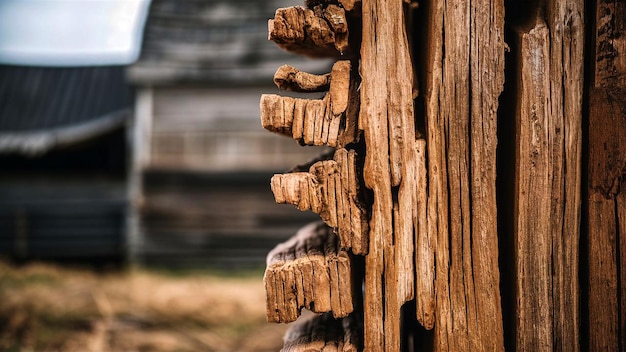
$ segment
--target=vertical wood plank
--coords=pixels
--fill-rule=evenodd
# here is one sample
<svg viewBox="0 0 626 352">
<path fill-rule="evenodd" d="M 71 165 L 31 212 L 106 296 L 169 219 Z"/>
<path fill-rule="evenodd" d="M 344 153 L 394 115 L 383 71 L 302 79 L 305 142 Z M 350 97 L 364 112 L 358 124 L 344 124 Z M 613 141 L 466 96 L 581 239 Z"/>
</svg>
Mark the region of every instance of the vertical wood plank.
<svg viewBox="0 0 626 352">
<path fill-rule="evenodd" d="M 503 350 L 503 333 L 497 260 L 497 245 L 495 188 L 496 112 L 504 78 L 504 6 L 502 2 L 458 1 L 454 2 L 430 2 L 425 5 L 429 22 L 426 36 L 425 93 L 426 131 L 428 150 L 428 234 L 436 239 L 436 286 L 435 349 L 439 351 L 480 350 Z"/>
<path fill-rule="evenodd" d="M 547 16 L 550 29 L 550 45 L 551 113 L 554 118 L 552 143 L 553 193 L 551 208 L 551 218 L 553 278 L 553 340 L 555 350 L 579 350 L 580 313 L 579 274 L 578 270 L 580 233 L 581 199 L 582 115 L 584 55 L 584 2 L 580 0 L 553 0 L 548 2 Z"/>
<path fill-rule="evenodd" d="M 567 350 L 579 350 L 580 315 L 579 310 L 578 260 L 581 190 L 582 116 L 583 48 L 583 1 L 554 0 L 545 2 L 545 8 L 532 14 L 531 22 L 518 29 L 517 61 L 518 67 L 516 122 L 516 167 L 514 199 L 514 240 L 516 283 L 516 346 L 519 350 L 532 351 L 546 349 Z"/>
<path fill-rule="evenodd" d="M 540 17 L 537 21 L 526 33 L 521 33 L 519 38 L 518 109 L 516 116 L 516 154 L 514 220 L 514 236 L 516 283 L 516 328 L 517 332 L 516 348 L 522 351 L 553 350 L 551 302 L 552 294 L 551 279 L 552 271 L 551 220 L 550 216 L 552 192 L 552 165 L 550 145 L 552 135 L 550 110 L 549 41 L 549 31 L 545 23 Z"/>
<path fill-rule="evenodd" d="M 586 302 L 588 314 L 588 350 L 618 350 L 626 348 L 624 337 L 626 329 L 626 317 L 624 311 L 625 299 L 623 289 L 626 284 L 624 275 L 623 210 L 626 191 L 623 180 L 626 176 L 626 1 L 620 0 L 612 1 L 598 0 L 593 3 L 595 12 L 593 34 L 595 53 L 591 58 L 593 77 L 589 91 L 589 134 L 588 227 L 588 302 Z"/>
<path fill-rule="evenodd" d="M 375 0 L 362 3 L 361 90 L 361 108 L 358 126 L 363 129 L 366 148 L 363 176 L 366 186 L 373 191 L 373 201 L 370 224 L 370 249 L 366 258 L 364 307 L 365 351 L 399 351 L 401 338 L 400 325 L 400 313 L 402 304 L 414 297 L 414 231 L 417 226 L 414 222 L 413 212 L 417 158 L 415 154 L 415 124 L 413 110 L 413 70 L 404 23 L 403 0 Z"/>
</svg>

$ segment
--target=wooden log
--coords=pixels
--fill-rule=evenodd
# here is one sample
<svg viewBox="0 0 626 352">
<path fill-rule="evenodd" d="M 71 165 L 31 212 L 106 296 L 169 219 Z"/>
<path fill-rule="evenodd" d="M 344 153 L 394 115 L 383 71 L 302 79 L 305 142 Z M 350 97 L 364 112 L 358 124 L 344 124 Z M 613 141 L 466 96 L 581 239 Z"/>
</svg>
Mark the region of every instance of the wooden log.
<svg viewBox="0 0 626 352">
<path fill-rule="evenodd" d="M 268 254 L 266 271 L 264 277 L 264 284 L 266 289 L 267 319 L 271 322 L 291 322 L 297 319 L 302 308 L 306 308 L 318 313 L 331 312 L 335 318 L 344 317 L 351 313 L 354 309 L 352 295 L 353 291 L 350 259 L 346 251 L 338 245 L 338 238 L 331 229 L 322 223 L 318 222 L 310 224 L 300 230 L 296 235 L 286 242 L 280 244 Z"/>
<path fill-rule="evenodd" d="M 593 351 L 611 351 L 624 350 L 626 346 L 626 237 L 626 125 L 626 1 L 603 1 L 599 0 L 592 3 L 595 10 L 595 19 L 593 31 L 595 40 L 590 47 L 596 48 L 593 54 L 592 82 L 589 88 L 589 122 L 588 201 L 588 234 L 587 245 L 589 253 L 587 272 L 588 280 L 587 296 L 589 301 L 584 303 L 589 313 L 585 325 L 589 330 L 582 332 L 588 336 L 588 345 L 583 348 Z"/>
<path fill-rule="evenodd" d="M 302 352 L 325 351 L 350 352 L 356 352 L 361 350 L 362 342 L 362 326 L 357 318 L 352 315 L 339 319 L 335 319 L 330 313 L 300 318 L 288 331 L 285 337 L 285 341 L 284 346 L 281 352 Z"/>
<path fill-rule="evenodd" d="M 503 329 L 499 285 L 496 195 L 495 189 L 496 173 L 497 118 L 498 100 L 504 80 L 504 5 L 502 1 L 461 1 L 456 3 L 434 2 L 425 4 L 428 21 L 425 43 L 424 85 L 428 160 L 428 230 L 430 238 L 436 238 L 436 284 L 435 351 L 482 350 L 504 350 Z"/>
<path fill-rule="evenodd" d="M 368 247 L 368 215 L 360 198 L 356 167 L 356 152 L 352 150 L 337 149 L 332 160 L 324 160 L 313 163 L 310 167 L 308 172 L 295 172 L 287 174 L 279 174 L 272 176 L 271 187 L 277 203 L 295 205 L 301 210 L 311 210 L 319 215 L 325 223 L 335 229 L 339 236 L 341 248 L 351 249 L 353 253 L 363 255 L 367 253 Z"/>
<path fill-rule="evenodd" d="M 288 66 L 283 66 L 276 72 L 274 80 L 278 87 L 298 91 L 315 91 L 328 87 L 328 92 L 323 99 L 305 99 L 266 94 L 262 95 L 260 105 L 262 126 L 267 130 L 292 137 L 303 145 L 325 145 L 333 147 L 343 147 L 358 140 L 357 122 L 359 105 L 358 91 L 358 75 L 348 60 L 335 62 L 330 75 L 318 76 L 304 73 Z"/>
<path fill-rule="evenodd" d="M 274 18 L 268 21 L 269 40 L 273 41 L 281 48 L 292 52 L 313 57 L 339 57 L 349 52 L 348 41 L 349 34 L 345 10 L 341 7 L 334 5 L 329 5 L 325 10 L 317 12 L 307 8 L 297 7 L 280 8 L 276 10 Z"/>
</svg>

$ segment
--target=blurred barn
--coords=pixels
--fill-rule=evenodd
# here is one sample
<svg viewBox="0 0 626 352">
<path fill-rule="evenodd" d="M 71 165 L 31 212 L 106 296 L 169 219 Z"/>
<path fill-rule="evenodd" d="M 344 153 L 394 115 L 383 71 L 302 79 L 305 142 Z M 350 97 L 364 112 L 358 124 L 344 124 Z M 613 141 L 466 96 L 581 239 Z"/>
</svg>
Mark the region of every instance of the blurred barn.
<svg viewBox="0 0 626 352">
<path fill-rule="evenodd" d="M 144 39 L 137 41 L 136 57 L 123 65 L 106 63 L 65 65 L 61 67 L 56 63 L 4 63 L 0 71 L 0 255 L 27 259 L 101 258 L 126 259 L 149 265 L 192 267 L 254 267 L 263 265 L 265 254 L 278 242 L 293 234 L 298 227 L 316 217 L 275 203 L 268 184 L 271 175 L 308 160 L 321 152 L 317 149 L 299 147 L 295 141 L 262 131 L 259 120 L 259 94 L 278 91 L 272 84 L 273 73 L 280 64 L 289 63 L 308 72 L 319 73 L 329 70 L 329 62 L 302 59 L 283 52 L 265 39 L 267 22 L 277 7 L 288 6 L 284 1 L 156 0 L 150 2 L 137 0 L 146 12 L 137 11 L 135 21 Z M 3 48 L 0 36 L 0 62 Z"/>
</svg>

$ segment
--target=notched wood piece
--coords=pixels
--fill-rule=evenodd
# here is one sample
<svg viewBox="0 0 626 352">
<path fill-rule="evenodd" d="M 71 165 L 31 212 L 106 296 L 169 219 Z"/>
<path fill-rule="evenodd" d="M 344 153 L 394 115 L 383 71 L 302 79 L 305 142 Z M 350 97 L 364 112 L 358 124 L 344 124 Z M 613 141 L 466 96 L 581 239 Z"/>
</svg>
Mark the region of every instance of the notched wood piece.
<svg viewBox="0 0 626 352">
<path fill-rule="evenodd" d="M 318 75 L 303 72 L 289 65 L 282 65 L 276 72 L 274 76 L 274 83 L 279 89 L 300 92 L 319 92 L 328 91 L 330 88 L 330 74 Z"/>
<path fill-rule="evenodd" d="M 287 332 L 284 339 L 285 343 L 281 352 L 304 352 L 325 351 L 354 352 L 362 350 L 362 327 L 358 319 L 352 315 L 341 319 L 335 319 L 329 314 L 322 314 L 300 319 Z"/>
<path fill-rule="evenodd" d="M 317 222 L 308 225 L 297 232 L 295 236 L 285 242 L 280 244 L 268 254 L 264 282 L 266 293 L 267 320 L 271 322 L 291 322 L 297 319 L 302 308 L 306 308 L 318 313 L 331 312 L 335 318 L 344 317 L 353 311 L 351 262 L 348 253 L 338 245 L 339 239 L 328 226 L 321 222 Z"/>
<path fill-rule="evenodd" d="M 354 254 L 365 255 L 368 251 L 368 214 L 359 197 L 359 182 L 357 176 L 355 151 L 341 148 L 336 151 L 332 160 L 324 160 L 316 162 L 310 166 L 309 172 L 296 172 L 285 174 L 277 174 L 272 177 L 271 186 L 275 199 L 277 203 L 295 205 L 301 210 L 311 210 L 319 215 L 325 223 L 335 229 L 339 236 L 341 247 L 351 249 Z"/>
<path fill-rule="evenodd" d="M 313 91 L 328 86 L 328 93 L 321 99 L 306 99 L 286 97 L 268 94 L 262 95 L 260 104 L 262 125 L 267 130 L 292 137 L 303 145 L 326 145 L 332 147 L 343 147 L 357 140 L 359 135 L 357 130 L 359 110 L 358 73 L 353 69 L 349 60 L 341 60 L 334 64 L 330 74 L 319 76 L 303 73 L 289 66 L 280 67 L 275 76 L 275 82 L 281 88 L 303 91 Z"/>
<path fill-rule="evenodd" d="M 313 57 L 338 57 L 348 52 L 348 30 L 346 17 L 344 8 L 330 4 L 328 12 L 325 11 L 319 15 L 311 9 L 299 7 L 278 8 L 273 18 L 268 21 L 269 40 L 273 41 L 280 47 L 288 51 Z"/>
</svg>

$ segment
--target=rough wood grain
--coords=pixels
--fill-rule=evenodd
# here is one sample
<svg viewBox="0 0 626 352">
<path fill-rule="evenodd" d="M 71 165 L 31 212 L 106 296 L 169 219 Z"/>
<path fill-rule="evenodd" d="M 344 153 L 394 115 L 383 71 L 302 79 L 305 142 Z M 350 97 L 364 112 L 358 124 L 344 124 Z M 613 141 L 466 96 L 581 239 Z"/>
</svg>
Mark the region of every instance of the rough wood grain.
<svg viewBox="0 0 626 352">
<path fill-rule="evenodd" d="M 275 42 L 279 47 L 292 52 L 313 57 L 338 57 L 349 52 L 348 41 L 349 35 L 345 10 L 341 7 L 334 5 L 329 5 L 324 11 L 316 11 L 301 7 L 290 7 L 277 9 L 274 18 L 268 21 L 269 40 Z"/>
<path fill-rule="evenodd" d="M 350 352 L 356 352 L 361 350 L 362 342 L 362 326 L 358 319 L 351 315 L 341 319 L 334 319 L 331 314 L 322 314 L 308 317 L 304 317 L 297 321 L 288 331 L 285 337 L 285 343 L 281 352 L 302 352 L 325 351 Z"/>
<path fill-rule="evenodd" d="M 267 130 L 292 137 L 303 145 L 325 145 L 333 147 L 343 147 L 358 140 L 357 122 L 359 105 L 358 88 L 358 78 L 349 61 L 343 60 L 335 63 L 328 77 L 305 74 L 289 67 L 280 67 L 275 76 L 275 80 L 279 88 L 284 88 L 303 91 L 322 89 L 328 80 L 328 92 L 323 99 L 307 99 L 284 97 L 278 95 L 266 94 L 262 95 L 260 104 L 262 125 Z"/>
<path fill-rule="evenodd" d="M 416 316 L 418 320 L 425 328 L 430 330 L 434 327 L 436 298 L 435 293 L 435 255 L 436 239 L 428 229 L 427 204 L 427 181 L 426 158 L 426 144 L 425 140 L 418 140 L 416 144 L 416 188 L 415 199 L 413 207 L 413 221 L 416 225 L 415 230 L 415 257 L 416 289 L 415 293 L 416 301 Z"/>
<path fill-rule="evenodd" d="M 553 317 L 551 313 L 552 303 L 552 272 L 551 209 L 553 167 L 550 146 L 553 137 L 552 118 L 550 111 L 549 31 L 543 19 L 538 19 L 536 25 L 526 33 L 522 33 L 520 38 L 519 107 L 517 114 L 516 166 L 514 223 L 516 284 L 517 316 L 516 322 L 517 340 L 516 346 L 526 351 L 553 350 L 552 330 Z"/>
<path fill-rule="evenodd" d="M 300 210 L 311 210 L 319 215 L 326 224 L 335 229 L 339 236 L 341 247 L 351 249 L 353 253 L 363 255 L 368 253 L 368 215 L 359 195 L 359 181 L 356 177 L 356 152 L 340 149 L 335 152 L 333 160 L 318 161 L 310 166 L 309 172 L 298 172 L 274 175 L 271 181 L 271 186 L 277 203 L 284 203 L 296 205 Z"/>
<path fill-rule="evenodd" d="M 519 69 L 517 90 L 518 106 L 516 114 L 516 166 L 514 206 L 514 221 L 516 288 L 516 347 L 521 350 L 562 349 L 579 350 L 580 329 L 578 264 L 581 188 L 582 118 L 583 46 L 583 1 L 551 1 L 547 12 L 535 14 L 535 22 L 526 29 L 520 29 L 517 59 Z"/>
<path fill-rule="evenodd" d="M 583 346 L 592 351 L 614 351 L 626 349 L 626 294 L 625 290 L 626 284 L 626 253 L 624 215 L 626 192 L 626 112 L 626 1 L 608 1 L 598 0 L 593 3 L 595 10 L 595 33 L 593 47 L 596 51 L 592 57 L 594 77 L 589 88 L 589 106 L 588 217 L 588 300 L 586 304 L 588 312 L 587 330 L 589 346 Z"/>
<path fill-rule="evenodd" d="M 365 279 L 365 349 L 369 351 L 398 351 L 400 347 L 400 312 L 402 304 L 414 297 L 414 232 L 418 225 L 414 223 L 413 210 L 417 196 L 417 166 L 415 125 L 413 106 L 413 71 L 404 24 L 403 0 L 379 0 L 362 2 L 361 87 L 361 105 L 359 126 L 364 132 L 366 151 L 363 175 L 366 186 L 374 192 L 370 223 L 370 251 L 366 258 Z"/>
<path fill-rule="evenodd" d="M 352 295 L 353 291 L 350 258 L 347 252 L 338 245 L 338 238 L 331 229 L 322 223 L 318 222 L 310 224 L 300 230 L 296 235 L 286 242 L 280 244 L 268 254 L 266 271 L 264 277 L 264 284 L 267 292 L 266 303 L 267 319 L 271 322 L 291 322 L 297 319 L 303 307 L 318 313 L 331 311 L 335 318 L 346 316 L 354 310 Z"/>
<path fill-rule="evenodd" d="M 461 1 L 456 3 L 436 2 L 425 4 L 429 23 L 427 27 L 425 55 L 425 104 L 428 153 L 428 231 L 430 237 L 436 238 L 436 293 L 435 350 L 441 351 L 478 350 L 503 350 L 503 329 L 500 303 L 496 222 L 495 185 L 496 111 L 504 77 L 503 1 Z"/>
</svg>

